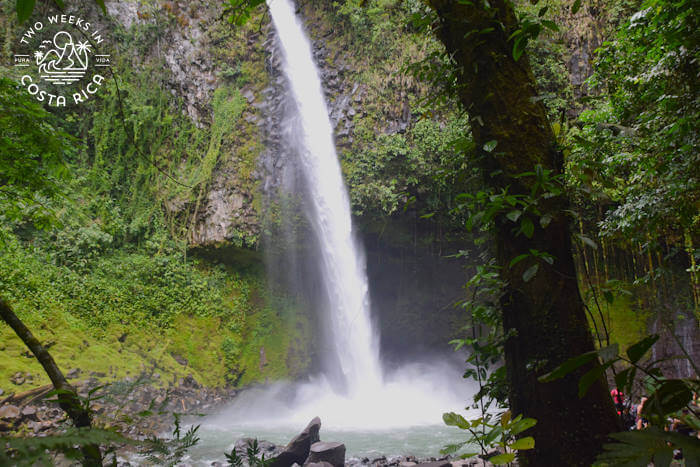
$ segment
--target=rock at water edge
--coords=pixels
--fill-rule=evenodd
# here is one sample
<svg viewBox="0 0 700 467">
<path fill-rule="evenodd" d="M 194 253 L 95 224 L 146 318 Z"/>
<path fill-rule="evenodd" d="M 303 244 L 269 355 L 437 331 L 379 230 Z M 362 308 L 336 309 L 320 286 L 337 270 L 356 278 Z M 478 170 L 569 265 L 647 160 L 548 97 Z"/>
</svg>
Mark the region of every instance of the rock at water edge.
<svg viewBox="0 0 700 467">
<path fill-rule="evenodd" d="M 272 460 L 270 467 L 290 467 L 295 463 L 302 465 L 308 457 L 311 445 L 319 441 L 319 434 L 321 422 L 319 417 L 315 417 L 300 434 L 293 438 L 280 454 Z"/>
<path fill-rule="evenodd" d="M 346 448 L 344 444 L 339 442 L 317 442 L 310 446 L 309 456 L 307 462 L 308 464 L 315 463 L 325 462 L 329 463 L 335 467 L 343 467 L 345 463 L 345 456 Z"/>
</svg>

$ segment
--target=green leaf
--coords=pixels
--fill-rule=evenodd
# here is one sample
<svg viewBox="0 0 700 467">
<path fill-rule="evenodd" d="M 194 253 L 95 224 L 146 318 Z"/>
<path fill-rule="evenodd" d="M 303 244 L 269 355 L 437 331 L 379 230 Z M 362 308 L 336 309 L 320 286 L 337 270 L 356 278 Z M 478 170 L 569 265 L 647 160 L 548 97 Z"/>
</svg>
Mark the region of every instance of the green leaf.
<svg viewBox="0 0 700 467">
<path fill-rule="evenodd" d="M 514 210 L 505 215 L 507 216 L 506 217 L 513 222 L 516 222 L 522 213 L 522 211 L 518 210 Z"/>
<path fill-rule="evenodd" d="M 522 277 L 524 282 L 529 282 L 536 274 L 538 270 L 539 266 L 539 264 L 535 264 L 529 268 L 523 273 Z"/>
<path fill-rule="evenodd" d="M 471 452 L 469 453 L 465 453 L 460 455 L 461 460 L 462 459 L 465 459 L 473 457 L 481 453 L 477 452 Z"/>
<path fill-rule="evenodd" d="M 590 387 L 599 379 L 604 377 L 606 368 L 612 364 L 612 362 L 603 365 L 599 365 L 590 370 L 582 376 L 579 381 L 578 388 L 578 397 L 581 398 L 585 395 Z"/>
<path fill-rule="evenodd" d="M 521 230 L 526 237 L 531 239 L 534 232 L 534 225 L 531 219 L 527 217 L 523 217 L 521 221 Z"/>
<path fill-rule="evenodd" d="M 509 264 L 509 268 L 511 268 L 516 264 L 524 259 L 529 257 L 531 255 L 529 254 L 521 254 L 514 258 L 513 258 Z"/>
<path fill-rule="evenodd" d="M 505 454 L 500 454 L 490 458 L 488 460 L 495 465 L 503 465 L 507 464 L 511 462 L 515 459 L 515 454 L 513 453 L 503 453 Z"/>
<path fill-rule="evenodd" d="M 508 446 L 512 450 L 524 450 L 533 449 L 535 445 L 535 441 L 533 437 L 528 436 L 528 437 L 521 438 L 517 440 L 513 443 Z"/>
<path fill-rule="evenodd" d="M 491 140 L 487 142 L 486 142 L 483 147 L 484 151 L 489 152 L 489 153 L 493 151 L 497 145 L 497 140 Z"/>
<path fill-rule="evenodd" d="M 672 432 L 666 432 L 653 426 L 643 430 L 618 433 L 614 433 L 609 436 L 621 442 L 606 444 L 602 447 L 606 450 L 597 457 L 597 461 L 607 465 L 646 466 L 653 459 L 654 465 L 665 466 L 670 464 L 674 448 L 681 448 L 686 459 L 686 466 L 697 465 L 696 459 L 700 458 L 700 441 L 696 438 Z"/>
<path fill-rule="evenodd" d="M 35 0 L 17 0 L 16 5 L 16 10 L 18 18 L 19 23 L 25 22 L 31 15 L 34 9 L 35 4 Z"/>
<path fill-rule="evenodd" d="M 517 435 L 536 425 L 537 424 L 537 420 L 533 418 L 523 418 L 512 423 L 509 430 L 512 435 Z"/>
<path fill-rule="evenodd" d="M 457 451 L 461 448 L 467 443 L 464 442 L 460 442 L 462 443 L 449 444 L 444 447 L 440 450 L 440 453 L 444 455 L 451 454 L 455 453 Z"/>
<path fill-rule="evenodd" d="M 669 414 L 677 411 L 683 408 L 692 400 L 693 394 L 689 388 L 682 380 L 676 379 L 672 379 L 663 381 L 655 392 L 650 395 L 649 399 L 644 406 L 644 413 L 650 413 L 655 412 L 662 417 L 666 417 Z"/>
<path fill-rule="evenodd" d="M 633 366 L 628 368 L 621 371 L 615 375 L 615 383 L 616 387 L 620 390 L 626 390 L 628 382 L 630 380 L 630 376 L 635 368 Z"/>
<path fill-rule="evenodd" d="M 571 8 L 571 13 L 575 15 L 579 10 L 581 6 L 582 2 L 581 0 L 575 0 Z"/>
<path fill-rule="evenodd" d="M 105 15 L 107 14 L 107 11 L 104 0 L 95 0 L 95 1 L 97 4 L 102 10 Z"/>
<path fill-rule="evenodd" d="M 559 28 L 556 23 L 550 20 L 542 20 L 541 23 L 544 26 L 553 31 L 558 32 L 559 30 Z"/>
<path fill-rule="evenodd" d="M 460 428 L 465 429 L 469 428 L 469 423 L 460 415 L 453 412 L 443 413 L 443 420 L 446 425 L 451 426 L 455 426 Z"/>
<path fill-rule="evenodd" d="M 526 38 L 522 34 L 517 37 L 514 43 L 513 50 L 513 57 L 516 63 L 525 51 L 525 47 L 527 42 Z"/>
<path fill-rule="evenodd" d="M 627 355 L 631 362 L 637 363 L 642 357 L 658 340 L 660 336 L 656 334 L 653 334 L 646 337 L 640 341 L 630 346 L 627 350 Z"/>
<path fill-rule="evenodd" d="M 544 214 L 540 219 L 540 224 L 542 228 L 546 228 L 551 222 L 552 220 L 552 216 L 548 214 Z"/>
<path fill-rule="evenodd" d="M 490 444 L 503 433 L 503 428 L 499 425 L 497 425 L 485 436 L 483 440 L 484 444 L 488 445 Z"/>
<path fill-rule="evenodd" d="M 597 355 L 597 351 L 591 351 L 569 359 L 554 369 L 553 371 L 538 378 L 538 382 L 549 382 L 563 377 L 580 367 L 592 361 Z"/>
<path fill-rule="evenodd" d="M 63 10 L 65 8 L 65 4 L 63 0 L 54 0 L 54 2 L 58 7 L 59 9 Z"/>
</svg>

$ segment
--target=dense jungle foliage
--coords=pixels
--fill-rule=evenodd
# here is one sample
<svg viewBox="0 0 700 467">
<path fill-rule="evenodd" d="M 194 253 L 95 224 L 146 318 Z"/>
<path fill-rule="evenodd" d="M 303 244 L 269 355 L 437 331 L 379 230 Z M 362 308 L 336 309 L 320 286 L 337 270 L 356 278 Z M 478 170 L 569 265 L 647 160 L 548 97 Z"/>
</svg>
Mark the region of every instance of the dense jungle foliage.
<svg viewBox="0 0 700 467">
<path fill-rule="evenodd" d="M 301 301 L 268 288 L 264 271 L 265 204 L 260 169 L 265 153 L 264 116 L 259 105 L 270 83 L 265 28 L 270 19 L 260 6 L 229 23 L 225 18 L 246 2 L 208 3 L 201 13 L 188 3 L 152 0 L 136 5 L 139 20 L 126 25 L 117 10 L 104 17 L 96 5 L 79 6 L 85 15 L 101 15 L 113 48 L 112 76 L 94 98 L 80 106 L 46 109 L 18 86 L 19 73 L 10 66 L 0 66 L 0 294 L 49 348 L 60 366 L 104 374 L 107 381 L 158 370 L 163 385 L 190 375 L 207 387 L 235 386 L 302 375 L 314 365 L 313 327 Z M 579 286 L 598 348 L 618 341 L 621 353 L 652 331 L 662 335 L 656 357 L 678 353 L 676 333 L 691 356 L 699 356 L 700 256 L 700 143 L 698 138 L 700 42 L 697 1 L 623 0 L 516 2 L 519 34 L 511 37 L 514 57 L 526 51 L 564 166 L 561 189 L 568 199 Z M 479 162 L 499 146 L 496 140 L 477 148 L 469 130 L 477 122 L 459 102 L 460 86 L 444 47 L 431 31 L 436 16 L 419 0 L 343 0 L 300 2 L 311 36 L 325 48 L 322 66 L 331 72 L 326 95 L 333 109 L 345 98 L 350 104 L 336 127 L 336 139 L 355 217 L 361 231 L 403 248 L 437 244 L 471 264 L 463 283 L 476 271 L 459 306 L 490 327 L 496 341 L 502 321 L 492 303 L 494 289 L 490 248 L 493 214 L 487 211 L 500 194 L 488 191 Z M 9 393 L 18 389 L 10 379 L 19 372 L 31 375 L 22 390 L 49 382 L 36 361 L 26 358 L 23 344 L 6 325 L 0 326 L 0 389 Z M 211 71 L 195 107 L 172 66 L 172 47 L 188 44 Z M 201 240 L 214 193 L 230 191 L 241 199 L 240 218 L 222 239 Z M 9 63 L 21 29 L 13 1 L 0 2 L 0 22 L 7 31 L 0 40 L 4 63 Z M 552 220 L 543 215 L 534 223 L 516 205 L 506 216 L 527 238 Z M 552 264 L 546 254 L 533 250 L 520 260 Z M 496 398 L 505 398 L 502 378 L 484 389 Z M 694 377 L 672 363 L 666 370 L 674 377 Z M 38 2 L 34 14 L 44 14 L 57 6 Z M 522 275 L 527 283 L 539 270 L 532 265 Z"/>
</svg>

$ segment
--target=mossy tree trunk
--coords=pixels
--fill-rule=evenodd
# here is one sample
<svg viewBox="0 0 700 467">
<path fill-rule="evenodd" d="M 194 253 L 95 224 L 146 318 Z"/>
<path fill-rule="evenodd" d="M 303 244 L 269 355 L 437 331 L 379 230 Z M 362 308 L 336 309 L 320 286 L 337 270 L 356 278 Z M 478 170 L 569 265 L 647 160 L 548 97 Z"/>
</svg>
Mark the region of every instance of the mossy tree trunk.
<svg viewBox="0 0 700 467">
<path fill-rule="evenodd" d="M 507 288 L 501 302 L 505 332 L 516 331 L 505 345 L 505 357 L 510 388 L 509 399 L 513 411 L 538 420 L 538 424 L 529 432 L 536 440 L 535 450 L 521 452 L 521 465 L 540 466 L 590 465 L 608 434 L 618 430 L 618 422 L 605 380 L 599 379 L 582 399 L 578 397 L 578 379 L 590 366 L 565 378 L 549 383 L 539 383 L 537 378 L 571 357 L 593 350 L 594 346 L 578 287 L 572 248 L 567 196 L 562 194 L 540 202 L 537 208 L 551 216 L 551 222 L 543 228 L 537 217 L 531 217 L 536 229 L 530 238 L 518 233 L 516 225 L 501 214 L 495 219 L 496 255 Z M 440 19 L 435 31 L 458 66 L 459 98 L 469 114 L 476 148 L 480 148 L 494 139 L 498 144 L 493 152 L 484 152 L 487 183 L 497 190 L 507 187 L 511 194 L 528 195 L 532 189 L 533 177 L 517 177 L 521 173 L 534 171 L 536 164 L 559 175 L 563 169 L 563 157 L 538 96 L 534 78 L 526 55 L 514 61 L 509 35 L 517 29 L 517 23 L 511 4 L 503 0 L 492 0 L 487 8 L 484 1 L 428 0 Z M 550 253 L 556 259 L 552 265 L 540 261 L 538 273 L 527 282 L 522 273 L 534 263 L 523 260 L 512 268 L 508 267 L 511 259 L 532 249 Z"/>
<path fill-rule="evenodd" d="M 0 318 L 8 324 L 37 359 L 50 379 L 56 391 L 59 405 L 71 419 L 76 428 L 90 428 L 92 423 L 90 413 L 81 403 L 76 391 L 68 382 L 47 350 L 19 318 L 15 314 L 9 304 L 0 296 Z M 102 466 L 102 458 L 99 446 L 95 445 L 86 445 L 81 448 L 83 455 L 83 466 Z"/>
</svg>

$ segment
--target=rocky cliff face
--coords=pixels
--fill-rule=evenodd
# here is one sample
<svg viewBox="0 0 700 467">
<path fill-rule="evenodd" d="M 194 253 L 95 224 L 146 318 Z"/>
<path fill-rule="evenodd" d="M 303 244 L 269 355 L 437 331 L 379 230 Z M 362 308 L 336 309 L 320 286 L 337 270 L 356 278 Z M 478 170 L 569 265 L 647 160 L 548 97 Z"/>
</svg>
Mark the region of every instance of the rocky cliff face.
<svg viewBox="0 0 700 467">
<path fill-rule="evenodd" d="M 129 2 L 107 2 L 110 26 L 115 31 L 130 31 L 135 38 L 146 37 L 140 51 L 126 50 L 135 69 L 144 68 L 146 63 L 164 66 L 168 71 L 165 85 L 173 96 L 182 102 L 183 108 L 194 124 L 205 131 L 212 130 L 206 157 L 212 156 L 214 164 L 209 178 L 193 190 L 192 196 L 177 196 L 164 200 L 164 205 L 170 216 L 179 219 L 179 223 L 186 226 L 190 247 L 232 246 L 256 248 L 260 229 L 257 182 L 261 179 L 255 167 L 262 147 L 264 121 L 261 109 L 269 96 L 263 92 L 268 78 L 264 70 L 265 57 L 262 42 L 265 36 L 251 27 L 236 31 L 222 19 L 221 4 L 216 2 L 198 3 L 179 1 L 165 1 L 155 6 Z M 241 114 L 228 117 L 234 122 L 215 122 L 214 93 L 222 87 L 245 98 Z M 219 135 L 214 131 L 217 124 L 231 130 Z"/>
<path fill-rule="evenodd" d="M 202 8 L 199 3 L 167 1 L 159 5 L 148 6 L 133 2 L 119 2 L 106 3 L 108 12 L 112 20 L 118 23 L 127 30 L 135 25 L 156 27 L 156 42 L 150 53 L 152 57 L 139 57 L 139 59 L 163 59 L 170 72 L 169 88 L 172 94 L 180 96 L 185 104 L 185 109 L 190 118 L 201 127 L 211 121 L 210 103 L 214 90 L 220 84 L 215 73 L 214 56 L 208 51 L 211 44 L 211 32 L 217 19 L 218 10 L 212 4 Z"/>
</svg>

